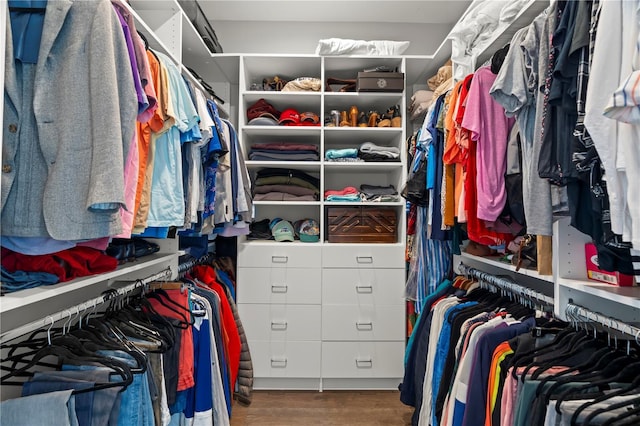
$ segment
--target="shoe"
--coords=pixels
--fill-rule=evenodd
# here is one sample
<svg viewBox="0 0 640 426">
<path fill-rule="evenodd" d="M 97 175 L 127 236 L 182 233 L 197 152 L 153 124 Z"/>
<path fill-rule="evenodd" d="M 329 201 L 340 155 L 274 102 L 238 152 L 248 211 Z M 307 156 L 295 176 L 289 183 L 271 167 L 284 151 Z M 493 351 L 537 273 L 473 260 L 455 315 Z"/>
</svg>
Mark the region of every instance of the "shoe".
<svg viewBox="0 0 640 426">
<path fill-rule="evenodd" d="M 347 111 L 343 110 L 340 114 L 340 121 L 339 126 L 342 127 L 347 127 L 351 126 L 350 119 L 349 121 Z"/>
<path fill-rule="evenodd" d="M 368 127 L 368 121 L 365 112 L 363 111 L 364 112 L 360 112 L 358 119 L 358 127 Z"/>
<path fill-rule="evenodd" d="M 369 112 L 368 121 L 368 127 L 376 127 L 378 123 L 379 113 L 378 115 L 377 111 L 371 111 Z"/>
<path fill-rule="evenodd" d="M 358 118 L 359 112 L 357 106 L 353 106 L 352 105 L 349 111 L 349 118 L 350 126 L 353 127 L 357 127 L 358 123 Z"/>
<path fill-rule="evenodd" d="M 391 127 L 391 120 L 388 118 L 383 117 L 379 122 L 378 121 L 377 127 Z"/>
<path fill-rule="evenodd" d="M 335 127 L 335 124 L 331 116 L 326 116 L 324 120 L 324 126 L 327 127 Z"/>
<path fill-rule="evenodd" d="M 391 127 L 402 127 L 402 118 L 400 114 L 400 109 L 399 105 L 397 105 L 393 107 L 393 109 L 391 117 Z"/>
</svg>

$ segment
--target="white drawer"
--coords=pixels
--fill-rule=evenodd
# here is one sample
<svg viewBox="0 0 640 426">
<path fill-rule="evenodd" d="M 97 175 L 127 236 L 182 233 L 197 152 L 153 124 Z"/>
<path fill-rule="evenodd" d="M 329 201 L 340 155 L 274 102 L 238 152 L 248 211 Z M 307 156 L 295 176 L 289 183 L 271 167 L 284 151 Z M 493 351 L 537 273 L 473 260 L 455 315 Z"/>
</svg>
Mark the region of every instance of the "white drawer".
<svg viewBox="0 0 640 426">
<path fill-rule="evenodd" d="M 273 304 L 245 304 L 239 303 L 238 310 L 248 340 L 284 340 L 288 341 L 299 340 L 320 340 L 321 314 L 321 305 L 295 305 Z"/>
<path fill-rule="evenodd" d="M 254 372 L 254 377 L 299 377 L 320 378 L 320 362 L 321 344 L 318 340 L 314 342 L 306 341 L 286 342 L 272 341 L 253 341 L 249 340 L 248 343 L 251 354 Z"/>
<path fill-rule="evenodd" d="M 404 373 L 404 367 L 403 363 L 405 346 L 403 341 L 397 342 L 322 342 L 322 376 L 326 378 L 363 378 L 367 377 L 386 378 L 402 378 Z"/>
<path fill-rule="evenodd" d="M 237 291 L 237 297 L 238 303 L 272 303 L 321 304 L 321 270 L 317 268 L 248 268 L 238 268 L 237 277 L 238 286 Z"/>
<path fill-rule="evenodd" d="M 313 244 L 306 243 L 277 243 L 261 245 L 253 244 L 239 244 L 237 259 L 238 263 L 238 267 L 288 267 L 319 268 L 321 265 L 321 247 Z"/>
<path fill-rule="evenodd" d="M 322 247 L 322 265 L 326 268 L 400 268 L 405 269 L 405 249 L 404 245 L 396 244 L 391 245 L 379 244 L 365 245 L 367 244 L 349 244 L 341 245 L 327 244 Z"/>
<path fill-rule="evenodd" d="M 322 276 L 322 300 L 324 304 L 347 304 L 404 305 L 405 299 L 405 269 L 349 269 L 343 268 L 341 269 L 324 269 Z"/>
<path fill-rule="evenodd" d="M 404 336 L 405 320 L 405 311 L 403 305 L 388 305 L 384 306 L 366 305 L 322 305 L 322 340 L 352 341 L 361 340 L 378 341 L 393 341 L 402 340 Z"/>
</svg>

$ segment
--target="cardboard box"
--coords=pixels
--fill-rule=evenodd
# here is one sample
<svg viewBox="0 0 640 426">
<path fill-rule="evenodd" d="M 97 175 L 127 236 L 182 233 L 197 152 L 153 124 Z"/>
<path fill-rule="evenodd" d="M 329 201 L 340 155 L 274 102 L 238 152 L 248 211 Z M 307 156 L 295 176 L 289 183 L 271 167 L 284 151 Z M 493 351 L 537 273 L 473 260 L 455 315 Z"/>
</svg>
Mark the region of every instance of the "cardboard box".
<svg viewBox="0 0 640 426">
<path fill-rule="evenodd" d="M 398 223 L 396 210 L 392 208 L 366 207 L 329 207 L 327 210 L 327 238 L 328 242 L 337 243 L 397 243 L 397 227 Z"/>
<path fill-rule="evenodd" d="M 619 286 L 635 286 L 635 281 L 634 276 L 622 274 L 618 272 L 612 272 L 601 270 L 598 264 L 598 259 L 596 246 L 592 243 L 587 243 L 585 246 L 585 250 L 587 274 L 589 279 L 597 281 Z"/>
<path fill-rule="evenodd" d="M 404 81 L 404 73 L 394 72 L 358 72 L 356 87 L 357 92 L 403 92 L 405 84 Z"/>
</svg>

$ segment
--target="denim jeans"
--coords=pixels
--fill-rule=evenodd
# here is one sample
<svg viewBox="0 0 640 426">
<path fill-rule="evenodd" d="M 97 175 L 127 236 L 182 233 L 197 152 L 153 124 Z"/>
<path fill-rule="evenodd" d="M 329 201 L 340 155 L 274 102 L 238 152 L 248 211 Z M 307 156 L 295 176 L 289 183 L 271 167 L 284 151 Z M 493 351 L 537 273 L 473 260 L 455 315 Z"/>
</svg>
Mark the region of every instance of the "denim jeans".
<svg viewBox="0 0 640 426">
<path fill-rule="evenodd" d="M 93 405 L 91 426 L 104 426 L 108 425 L 110 416 L 118 399 L 120 387 L 102 389 L 92 392 L 93 396 Z M 63 379 L 70 379 L 83 380 L 98 383 L 108 383 L 110 380 L 110 370 L 99 368 L 99 369 L 83 371 L 59 371 L 37 372 L 30 382 L 53 381 Z M 79 402 L 79 397 L 82 395 L 76 395 L 76 406 Z"/>
<path fill-rule="evenodd" d="M 54 424 L 57 426 L 78 426 L 78 422 L 75 411 L 75 396 L 71 395 L 72 390 L 66 390 L 6 400 L 0 403 L 0 424 L 4 425 L 19 426 L 50 426 Z M 51 419 L 55 419 L 53 423 Z"/>
<path fill-rule="evenodd" d="M 50 380 L 38 381 L 29 381 L 24 383 L 22 391 L 22 397 L 26 396 L 42 394 L 58 391 L 67 390 L 80 390 L 92 388 L 96 383 L 80 380 L 63 378 L 53 379 Z M 85 392 L 80 394 L 75 395 L 75 410 L 79 426 L 92 426 L 92 416 L 94 397 L 94 392 Z"/>
<path fill-rule="evenodd" d="M 120 411 L 118 419 L 118 426 L 155 426 L 154 415 L 149 384 L 148 372 L 141 374 L 134 374 L 133 381 L 122 393 Z M 136 362 L 134 358 L 126 353 L 121 351 L 99 351 L 100 354 L 111 357 L 126 363 L 132 367 L 136 366 Z"/>
<path fill-rule="evenodd" d="M 55 284 L 59 282 L 59 278 L 53 274 L 42 272 L 32 272 L 16 271 L 12 273 L 8 271 L 3 267 L 1 267 L 1 288 L 3 293 L 7 293 L 40 286 Z"/>
</svg>

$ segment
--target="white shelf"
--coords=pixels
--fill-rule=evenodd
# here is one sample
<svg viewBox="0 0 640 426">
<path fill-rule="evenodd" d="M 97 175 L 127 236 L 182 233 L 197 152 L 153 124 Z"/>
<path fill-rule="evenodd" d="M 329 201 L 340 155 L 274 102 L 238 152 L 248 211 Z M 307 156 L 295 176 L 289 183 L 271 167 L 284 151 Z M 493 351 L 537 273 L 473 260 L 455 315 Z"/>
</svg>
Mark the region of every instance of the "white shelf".
<svg viewBox="0 0 640 426">
<path fill-rule="evenodd" d="M 285 169 L 294 168 L 299 170 L 308 171 L 314 171 L 319 172 L 320 168 L 320 162 L 316 161 L 254 161 L 248 160 L 244 162 L 249 169 L 264 168 L 287 168 Z"/>
<path fill-rule="evenodd" d="M 368 201 L 348 202 L 324 201 L 324 206 L 329 207 L 355 207 L 364 206 L 387 207 L 406 207 L 406 201 L 388 202 L 378 202 Z"/>
<path fill-rule="evenodd" d="M 623 305 L 632 307 L 636 309 L 640 309 L 640 287 L 622 287 L 594 281 L 587 281 L 575 279 L 557 278 L 557 285 L 563 287 L 582 292 L 587 293 L 591 296 L 609 300 Z M 615 316 L 615 314 L 608 313 L 607 315 Z"/>
<path fill-rule="evenodd" d="M 253 205 L 258 206 L 319 206 L 321 202 L 317 201 L 253 201 Z"/>
<path fill-rule="evenodd" d="M 402 169 L 403 165 L 401 162 L 331 162 L 326 160 L 323 162 L 325 170 L 339 171 L 341 173 L 349 173 L 356 174 L 369 171 L 390 171 Z"/>
<path fill-rule="evenodd" d="M 4 314 L 16 309 L 28 307 L 30 305 L 50 298 L 107 281 L 123 277 L 133 272 L 166 263 L 168 265 L 172 259 L 176 258 L 177 254 L 160 254 L 156 253 L 122 265 L 118 266 L 116 270 L 109 272 L 80 278 L 70 281 L 47 286 L 43 286 L 10 293 L 0 297 L 0 313 Z"/>
<path fill-rule="evenodd" d="M 553 275 L 541 275 L 536 270 L 521 268 L 517 271 L 515 266 L 499 261 L 497 257 L 486 257 L 473 255 L 463 251 L 460 256 L 462 260 L 468 259 L 480 263 L 503 269 L 506 271 L 514 272 L 518 274 L 534 278 L 543 281 L 553 283 Z"/>
<path fill-rule="evenodd" d="M 258 136 L 265 136 L 269 137 L 278 136 L 308 136 L 315 135 L 319 137 L 321 126 L 269 126 L 247 125 L 240 128 L 245 135 Z"/>
</svg>

